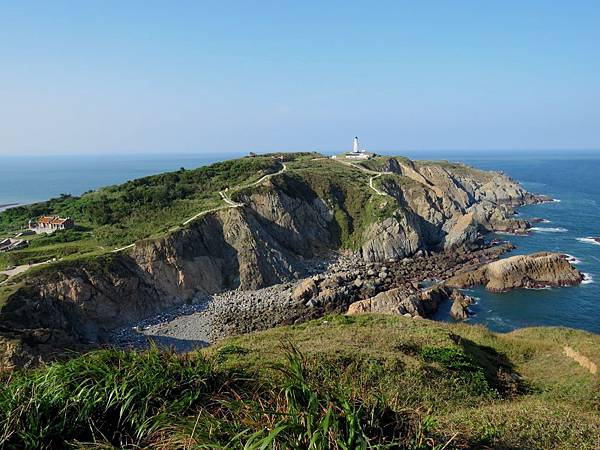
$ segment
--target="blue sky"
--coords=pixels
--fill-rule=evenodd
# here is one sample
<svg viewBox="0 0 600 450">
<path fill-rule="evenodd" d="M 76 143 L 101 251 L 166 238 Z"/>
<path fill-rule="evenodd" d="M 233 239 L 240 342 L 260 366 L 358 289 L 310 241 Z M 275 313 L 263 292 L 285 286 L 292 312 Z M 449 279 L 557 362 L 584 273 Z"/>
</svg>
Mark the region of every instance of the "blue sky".
<svg viewBox="0 0 600 450">
<path fill-rule="evenodd" d="M 448 149 L 474 150 L 507 149 L 600 149 L 600 1 L 376 1 L 150 1 L 0 1 L 0 153 L 232 152 L 237 151 L 313 150 L 348 149 L 353 135 L 359 135 L 366 148 L 384 152 Z"/>
</svg>

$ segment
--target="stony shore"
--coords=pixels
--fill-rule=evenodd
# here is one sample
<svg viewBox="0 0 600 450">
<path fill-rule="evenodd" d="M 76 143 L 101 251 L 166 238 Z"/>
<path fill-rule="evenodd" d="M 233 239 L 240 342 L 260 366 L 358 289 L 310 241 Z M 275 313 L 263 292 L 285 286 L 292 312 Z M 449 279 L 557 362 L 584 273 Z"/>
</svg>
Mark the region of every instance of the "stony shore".
<svg viewBox="0 0 600 450">
<path fill-rule="evenodd" d="M 496 260 L 503 254 L 512 249 L 511 243 L 496 243 L 474 251 L 454 252 L 429 254 L 422 252 L 412 258 L 384 263 L 367 263 L 354 256 L 341 255 L 325 260 L 313 271 L 318 272 L 310 277 L 257 290 L 232 290 L 209 296 L 198 296 L 189 304 L 172 309 L 138 323 L 119 329 L 111 342 L 120 346 L 142 348 L 152 341 L 160 346 L 173 348 L 178 351 L 188 351 L 198 347 L 203 347 L 224 337 L 266 329 L 279 325 L 299 323 L 331 313 L 345 313 L 353 302 L 363 300 L 393 289 L 406 296 L 421 292 L 425 287 L 450 277 L 459 272 Z"/>
</svg>

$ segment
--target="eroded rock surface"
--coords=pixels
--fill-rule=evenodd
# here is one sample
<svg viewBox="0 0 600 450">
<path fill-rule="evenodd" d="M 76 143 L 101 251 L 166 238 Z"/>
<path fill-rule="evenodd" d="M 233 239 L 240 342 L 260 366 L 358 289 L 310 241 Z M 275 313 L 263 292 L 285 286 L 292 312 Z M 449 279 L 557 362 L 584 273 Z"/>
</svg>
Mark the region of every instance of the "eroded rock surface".
<svg viewBox="0 0 600 450">
<path fill-rule="evenodd" d="M 477 285 L 482 285 L 492 292 L 501 292 L 516 288 L 540 288 L 550 286 L 567 286 L 579 284 L 583 280 L 583 276 L 576 268 L 571 265 L 563 255 L 555 253 L 547 253 L 543 252 L 529 255 L 519 255 L 486 264 L 476 269 L 458 274 L 446 281 L 447 286 L 462 288 Z"/>
<path fill-rule="evenodd" d="M 464 259 L 482 244 L 482 233 L 493 230 L 516 231 L 527 229 L 528 223 L 512 218 L 514 206 L 540 201 L 502 173 L 479 171 L 460 164 L 415 162 L 402 158 L 389 158 L 383 162 L 382 171 L 393 173 L 378 178 L 378 184 L 387 196 L 374 195 L 368 186 L 369 177 L 358 170 L 331 162 L 336 171 L 348 171 L 335 180 L 328 171 L 291 170 L 242 193 L 235 199 L 245 206 L 216 211 L 160 238 L 137 242 L 130 252 L 105 255 L 89 261 L 55 264 L 22 281 L 8 297 L 0 315 L 0 324 L 15 335 L 34 329 L 55 329 L 79 342 L 101 343 L 116 328 L 176 306 L 193 302 L 195 298 L 235 290 L 254 290 L 303 278 L 312 273 L 313 267 L 333 252 L 355 250 L 352 257 L 363 263 L 378 264 L 374 275 L 356 276 L 357 268 L 350 266 L 330 280 L 319 280 L 317 293 L 312 286 L 300 296 L 308 308 L 342 312 L 352 301 L 363 300 L 395 287 L 403 287 L 409 294 L 417 289 L 411 284 L 418 278 L 450 276 L 455 266 L 465 264 Z M 398 270 L 381 271 L 381 264 L 395 264 Z M 375 213 L 365 206 L 375 200 L 379 202 Z M 431 253 L 445 251 L 438 261 Z"/>
</svg>

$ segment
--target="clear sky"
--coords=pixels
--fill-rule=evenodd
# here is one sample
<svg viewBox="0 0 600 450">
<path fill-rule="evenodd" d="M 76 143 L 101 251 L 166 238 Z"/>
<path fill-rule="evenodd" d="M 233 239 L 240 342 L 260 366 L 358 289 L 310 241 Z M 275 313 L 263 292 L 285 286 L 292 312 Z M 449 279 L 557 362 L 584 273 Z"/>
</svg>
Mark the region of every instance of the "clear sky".
<svg viewBox="0 0 600 450">
<path fill-rule="evenodd" d="M 596 1 L 307 1 L 198 1 L 66 1 L 0 0 L 0 153 L 207 152 L 350 149 L 352 136 L 358 135 L 369 150 L 388 151 L 446 149 L 476 150 L 497 149 L 600 149 L 600 2 Z"/>
</svg>

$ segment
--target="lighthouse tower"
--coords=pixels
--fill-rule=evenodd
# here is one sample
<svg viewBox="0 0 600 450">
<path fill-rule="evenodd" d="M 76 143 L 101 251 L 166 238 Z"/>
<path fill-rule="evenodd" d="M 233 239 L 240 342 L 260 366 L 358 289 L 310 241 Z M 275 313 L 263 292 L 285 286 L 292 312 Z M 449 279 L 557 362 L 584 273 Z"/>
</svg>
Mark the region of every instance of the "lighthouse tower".
<svg viewBox="0 0 600 450">
<path fill-rule="evenodd" d="M 353 144 L 352 153 L 356 154 L 360 153 L 358 138 L 359 137 L 354 137 L 353 142 Z"/>
</svg>

